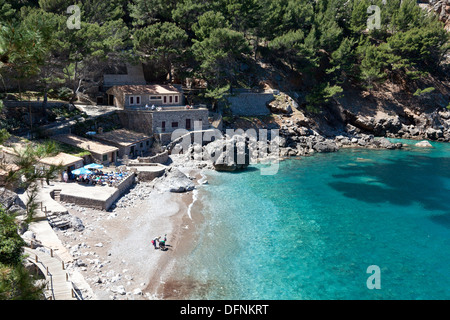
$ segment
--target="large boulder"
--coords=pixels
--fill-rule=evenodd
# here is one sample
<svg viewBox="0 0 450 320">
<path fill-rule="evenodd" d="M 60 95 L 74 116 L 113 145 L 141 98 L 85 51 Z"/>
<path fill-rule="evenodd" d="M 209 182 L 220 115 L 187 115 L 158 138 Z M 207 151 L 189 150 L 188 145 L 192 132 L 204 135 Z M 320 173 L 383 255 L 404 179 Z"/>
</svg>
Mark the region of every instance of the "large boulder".
<svg viewBox="0 0 450 320">
<path fill-rule="evenodd" d="M 287 95 L 282 93 L 283 94 L 277 95 L 276 95 L 274 100 L 267 104 L 271 112 L 274 113 L 290 114 L 293 110 L 292 106 L 296 107 L 296 103 L 295 102 L 292 98 Z"/>
<path fill-rule="evenodd" d="M 402 124 L 398 116 L 392 117 L 388 116 L 386 117 L 382 117 L 376 120 L 375 123 L 374 133 L 377 135 L 383 135 L 386 133 L 398 133 L 402 128 Z"/>
<path fill-rule="evenodd" d="M 160 192 L 164 192 L 181 193 L 193 190 L 195 188 L 195 184 L 191 180 L 191 179 L 178 169 L 174 167 L 171 167 L 166 170 L 164 175 L 160 177 L 155 179 L 151 182 L 154 188 L 160 191 Z"/>
<path fill-rule="evenodd" d="M 400 143 L 393 143 L 388 140 L 389 139 L 383 138 L 378 138 L 380 139 L 375 139 L 373 143 L 375 143 L 373 144 L 379 148 L 382 148 L 391 150 L 396 149 L 401 149 L 403 145 Z"/>
<path fill-rule="evenodd" d="M 2 187 L 1 189 L 0 187 L 0 204 L 2 204 L 5 209 L 8 209 L 13 206 L 16 202 L 18 198 L 18 195 L 12 191 L 9 190 Z"/>
<path fill-rule="evenodd" d="M 165 181 L 168 188 L 168 191 L 175 193 L 181 193 L 193 190 L 195 187 L 194 183 L 189 179 L 186 175 L 176 168 L 173 168 L 173 167 L 168 169 L 166 174 Z"/>
<path fill-rule="evenodd" d="M 234 135 L 234 136 L 215 141 L 209 144 L 205 148 L 205 156 L 212 161 L 213 166 L 216 171 L 234 171 L 246 169 L 250 163 L 249 138 L 243 135 Z"/>
<path fill-rule="evenodd" d="M 436 140 L 443 137 L 443 133 L 442 130 L 440 130 L 432 128 L 428 128 L 425 133 L 426 133 L 427 138 L 431 140 Z"/>
<path fill-rule="evenodd" d="M 415 144 L 416 147 L 427 148 L 433 148 L 433 146 L 428 141 L 424 140 L 424 141 L 419 142 Z"/>
<path fill-rule="evenodd" d="M 70 215 L 66 215 L 69 217 L 67 217 L 71 227 L 75 230 L 81 232 L 85 229 L 85 227 L 81 219 L 75 216 Z"/>
<path fill-rule="evenodd" d="M 328 140 L 324 140 L 326 141 L 318 142 L 315 145 L 314 143 L 313 149 L 317 152 L 321 153 L 334 152 L 339 150 L 338 146 L 337 145 L 334 141 Z"/>
<path fill-rule="evenodd" d="M 402 128 L 402 123 L 398 116 L 391 116 L 383 114 L 379 114 L 375 117 L 358 115 L 353 117 L 352 125 L 367 132 L 370 132 L 378 136 L 383 136 L 389 133 L 398 133 Z"/>
</svg>

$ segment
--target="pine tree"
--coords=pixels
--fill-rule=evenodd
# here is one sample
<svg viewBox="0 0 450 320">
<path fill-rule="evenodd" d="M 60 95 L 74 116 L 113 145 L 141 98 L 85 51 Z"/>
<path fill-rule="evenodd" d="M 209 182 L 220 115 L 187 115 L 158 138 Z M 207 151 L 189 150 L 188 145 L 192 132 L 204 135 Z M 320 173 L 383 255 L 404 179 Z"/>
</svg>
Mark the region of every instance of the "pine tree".
<svg viewBox="0 0 450 320">
<path fill-rule="evenodd" d="M 142 29 L 137 30 L 134 34 L 133 44 L 136 51 L 147 61 L 157 61 L 163 65 L 169 77 L 169 81 L 171 82 L 173 77 L 173 67 L 178 65 L 183 59 L 188 38 L 186 32 L 175 24 L 168 22 L 160 23 L 158 22 Z"/>
</svg>

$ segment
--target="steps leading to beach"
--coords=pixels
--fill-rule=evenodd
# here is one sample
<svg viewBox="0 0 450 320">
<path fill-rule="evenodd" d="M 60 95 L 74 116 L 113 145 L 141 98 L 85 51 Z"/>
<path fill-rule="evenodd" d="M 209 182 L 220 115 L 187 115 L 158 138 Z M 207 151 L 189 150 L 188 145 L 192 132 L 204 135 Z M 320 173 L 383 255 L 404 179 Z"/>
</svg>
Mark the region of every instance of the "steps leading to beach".
<svg viewBox="0 0 450 320">
<path fill-rule="evenodd" d="M 26 247 L 24 249 L 24 253 L 28 255 L 28 260 L 38 267 L 44 275 L 47 282 L 47 289 L 45 293 L 46 298 L 50 300 L 78 300 L 72 283 L 67 272 L 66 273 L 64 262 L 51 252 L 50 254 L 42 250 L 31 249 Z"/>
</svg>

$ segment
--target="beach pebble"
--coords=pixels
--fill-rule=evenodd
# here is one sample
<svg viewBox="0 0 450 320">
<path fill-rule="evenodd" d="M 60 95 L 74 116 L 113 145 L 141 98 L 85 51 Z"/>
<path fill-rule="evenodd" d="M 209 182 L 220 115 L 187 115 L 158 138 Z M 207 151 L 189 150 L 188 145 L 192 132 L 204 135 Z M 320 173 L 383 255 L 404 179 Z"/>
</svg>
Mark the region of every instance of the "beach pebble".
<svg viewBox="0 0 450 320">
<path fill-rule="evenodd" d="M 121 276 L 122 275 L 118 274 L 116 275 L 111 278 L 111 282 L 116 282 L 121 280 Z"/>
<path fill-rule="evenodd" d="M 92 278 L 92 282 L 95 283 L 102 283 L 102 281 L 100 277 L 99 276 L 95 276 L 97 277 Z"/>
<path fill-rule="evenodd" d="M 135 295 L 142 295 L 143 294 L 141 289 L 137 288 L 135 289 L 134 289 L 132 293 Z"/>
<path fill-rule="evenodd" d="M 125 288 L 121 285 L 114 287 L 111 289 L 112 292 L 117 293 L 121 295 L 125 295 L 126 293 L 126 292 Z"/>
</svg>

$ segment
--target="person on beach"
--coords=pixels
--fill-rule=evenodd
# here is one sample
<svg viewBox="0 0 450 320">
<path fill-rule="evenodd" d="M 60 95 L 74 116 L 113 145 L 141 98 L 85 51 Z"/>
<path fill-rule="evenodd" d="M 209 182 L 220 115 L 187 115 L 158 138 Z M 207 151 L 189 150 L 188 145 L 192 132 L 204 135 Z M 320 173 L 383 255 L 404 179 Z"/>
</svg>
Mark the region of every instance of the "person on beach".
<svg viewBox="0 0 450 320">
<path fill-rule="evenodd" d="M 154 249 L 158 249 L 157 248 L 156 242 L 160 239 L 157 237 L 156 237 L 152 240 L 152 244 L 154 245 Z"/>
<path fill-rule="evenodd" d="M 166 236 L 164 239 L 159 241 L 159 245 L 161 250 L 163 251 L 167 248 L 165 246 Z"/>
</svg>

